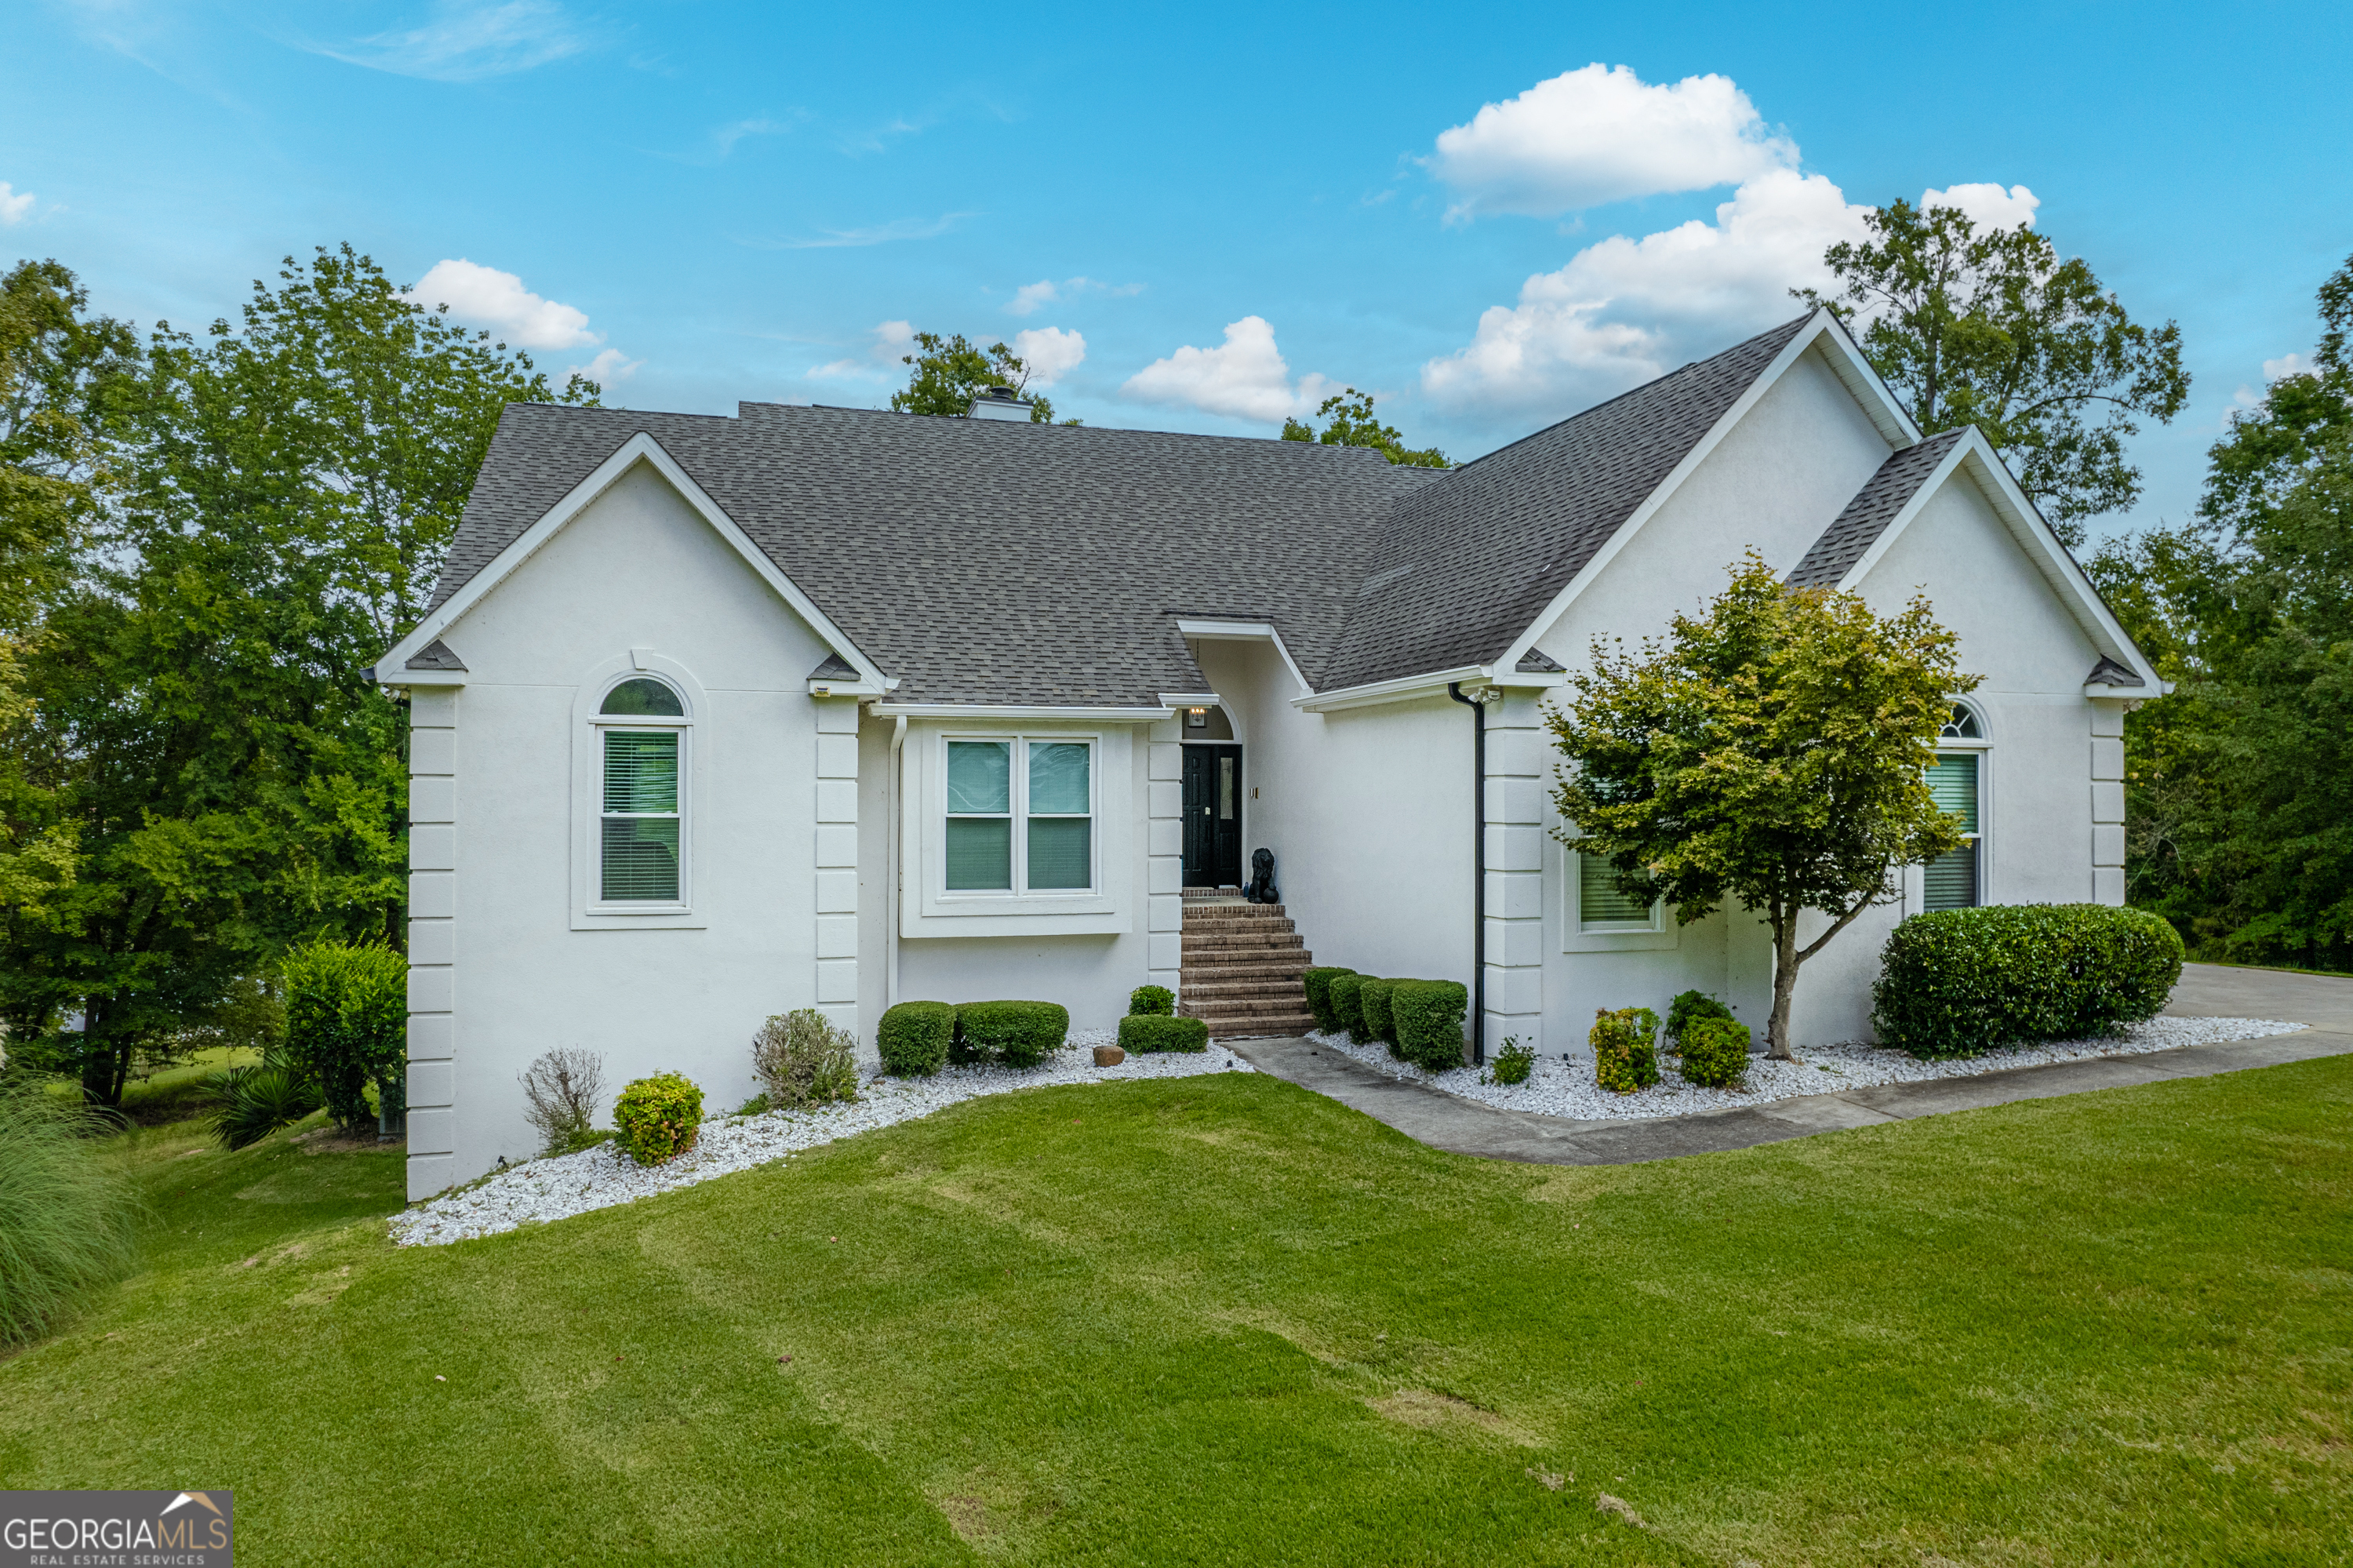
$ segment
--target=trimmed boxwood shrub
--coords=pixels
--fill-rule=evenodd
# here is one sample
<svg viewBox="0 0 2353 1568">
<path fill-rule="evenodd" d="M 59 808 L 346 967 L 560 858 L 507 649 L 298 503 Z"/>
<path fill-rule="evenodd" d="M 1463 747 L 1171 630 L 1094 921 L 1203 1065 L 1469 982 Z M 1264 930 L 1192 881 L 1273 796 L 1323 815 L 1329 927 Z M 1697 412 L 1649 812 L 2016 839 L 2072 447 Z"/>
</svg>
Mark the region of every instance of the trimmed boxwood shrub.
<svg viewBox="0 0 2353 1568">
<path fill-rule="evenodd" d="M 1656 1063 L 1655 1044 L 1658 1016 L 1647 1008 L 1634 1007 L 1617 1010 L 1599 1010 L 1588 1040 L 1595 1054 L 1597 1085 L 1621 1095 L 1657 1084 L 1660 1075 Z"/>
<path fill-rule="evenodd" d="M 2097 905 L 1986 906 L 1932 912 L 1907 917 L 1890 935 L 1873 991 L 1873 1022 L 1882 1043 L 1923 1058 L 1970 1056 L 1999 1045 L 2099 1035 L 2152 1017 L 2164 1006 L 2179 975 L 2184 955 L 2182 940 L 2166 920 L 2144 911 Z"/>
<path fill-rule="evenodd" d="M 692 1081 L 676 1073 L 663 1073 L 634 1081 L 623 1088 L 614 1108 L 614 1119 L 622 1148 L 640 1165 L 659 1165 L 695 1147 L 702 1117 L 702 1092 Z"/>
<path fill-rule="evenodd" d="M 1121 1022 L 1118 1033 L 1118 1045 L 1133 1053 L 1199 1053 L 1208 1049 L 1208 1036 L 1207 1022 L 1200 1019 L 1153 1014 L 1131 1014 Z"/>
<path fill-rule="evenodd" d="M 1391 982 L 1388 1002 L 1397 1039 L 1395 1054 L 1402 1059 L 1436 1072 L 1463 1065 L 1463 1024 L 1469 1006 L 1469 990 L 1460 982 L 1407 980 Z"/>
<path fill-rule="evenodd" d="M 1314 1014 L 1318 1029 L 1325 1033 L 1335 1033 L 1340 1027 L 1339 1020 L 1334 1012 L 1329 991 L 1331 981 L 1340 976 L 1356 972 L 1341 966 L 1310 967 L 1303 972 L 1303 982 L 1310 1012 Z"/>
<path fill-rule="evenodd" d="M 935 1075 L 947 1061 L 949 1047 L 955 1034 L 957 1013 L 955 1007 L 939 1001 L 917 1001 L 898 1003 L 883 1012 L 877 1027 L 877 1044 L 883 1069 L 897 1076 L 926 1076 Z"/>
<path fill-rule="evenodd" d="M 1712 995 L 1694 990 L 1688 990 L 1673 997 L 1662 1030 L 1674 1052 L 1683 1050 L 1687 1024 L 1696 1019 L 1733 1020 L 1736 1016 L 1731 1009 Z"/>
<path fill-rule="evenodd" d="M 1058 1004 L 1038 1001 L 1001 1001 L 963 1004 L 957 1011 L 958 1032 L 963 1043 L 975 1057 L 1018 1068 L 1033 1067 L 1063 1044 L 1069 1029 L 1068 1010 Z"/>
<path fill-rule="evenodd" d="M 1390 992 L 1395 981 L 1385 978 L 1366 977 L 1358 988 L 1358 1006 L 1370 1038 L 1395 1045 L 1395 1033 L 1389 1007 Z"/>
<path fill-rule="evenodd" d="M 1174 1016 L 1176 999 L 1173 991 L 1167 988 L 1155 985 L 1146 985 L 1135 989 L 1130 995 L 1129 1016 Z"/>
<path fill-rule="evenodd" d="M 1702 1014 L 1685 1019 L 1682 1039 L 1681 1072 L 1688 1082 L 1704 1086 L 1728 1087 L 1743 1080 L 1749 1066 L 1751 1038 L 1748 1027 L 1730 1018 Z"/>
<path fill-rule="evenodd" d="M 1358 1044 L 1371 1043 L 1371 1037 L 1362 1009 L 1362 986 L 1366 977 L 1352 971 L 1334 977 L 1329 986 L 1332 1012 L 1338 1027 Z"/>
</svg>

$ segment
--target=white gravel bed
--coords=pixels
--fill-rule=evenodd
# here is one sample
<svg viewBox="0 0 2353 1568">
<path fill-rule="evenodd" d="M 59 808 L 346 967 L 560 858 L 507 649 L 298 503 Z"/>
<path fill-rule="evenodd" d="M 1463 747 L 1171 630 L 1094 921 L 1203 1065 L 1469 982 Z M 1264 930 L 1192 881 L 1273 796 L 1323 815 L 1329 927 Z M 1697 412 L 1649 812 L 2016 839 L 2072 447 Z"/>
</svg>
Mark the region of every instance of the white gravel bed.
<svg viewBox="0 0 2353 1568">
<path fill-rule="evenodd" d="M 774 1161 L 842 1138 L 923 1117 L 965 1100 L 1002 1092 L 1045 1086 L 1171 1078 L 1254 1068 L 1213 1042 L 1208 1052 L 1131 1054 L 1119 1065 L 1098 1068 L 1090 1058 L 1092 1046 L 1115 1043 L 1115 1031 L 1073 1031 L 1064 1047 L 1035 1069 L 951 1065 L 927 1080 L 862 1076 L 857 1102 L 742 1118 L 714 1115 L 703 1124 L 696 1148 L 664 1165 L 641 1168 L 609 1142 L 576 1154 L 511 1165 L 480 1183 L 424 1202 L 392 1217 L 391 1239 L 400 1245 L 438 1245 L 500 1233 L 622 1203 Z"/>
<path fill-rule="evenodd" d="M 1649 1088 L 1622 1096 L 1597 1086 L 1589 1049 L 1566 1061 L 1557 1051 L 1539 1055 L 1528 1082 L 1514 1086 L 1482 1081 L 1482 1070 L 1467 1067 L 1433 1073 L 1394 1059 L 1383 1044 L 1356 1044 L 1345 1036 L 1312 1032 L 1305 1037 L 1316 1046 L 1352 1057 L 1396 1077 L 1429 1084 L 1455 1095 L 1495 1107 L 1580 1119 L 1635 1119 L 1678 1116 L 1883 1084 L 1972 1076 L 2005 1069 L 2268 1036 L 2305 1030 L 2303 1023 L 2259 1019 L 2158 1017 L 2116 1036 L 2020 1046 L 1970 1058 L 1923 1061 L 1897 1050 L 1854 1043 L 1800 1050 L 1800 1064 L 1778 1063 L 1754 1054 L 1744 1090 L 1707 1088 L 1683 1082 L 1662 1037 L 1658 1057 L 1662 1081 Z"/>
</svg>

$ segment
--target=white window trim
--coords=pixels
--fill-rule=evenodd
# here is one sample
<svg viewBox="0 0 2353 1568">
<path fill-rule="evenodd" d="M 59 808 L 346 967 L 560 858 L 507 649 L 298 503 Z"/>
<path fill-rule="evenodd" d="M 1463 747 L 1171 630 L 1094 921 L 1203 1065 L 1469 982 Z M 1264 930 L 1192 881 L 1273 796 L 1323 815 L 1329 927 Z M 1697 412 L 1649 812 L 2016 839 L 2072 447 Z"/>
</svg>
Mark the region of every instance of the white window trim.
<svg viewBox="0 0 2353 1568">
<path fill-rule="evenodd" d="M 707 784 L 712 740 L 707 697 L 699 682 L 681 664 L 645 650 L 634 650 L 586 672 L 578 686 L 574 713 L 571 928 L 577 930 L 700 929 L 709 924 L 697 901 L 708 896 L 701 873 L 699 848 L 708 808 Z M 670 730 L 680 734 L 680 899 L 676 901 L 606 901 L 601 898 L 604 755 L 604 736 L 608 729 Z M 677 693 L 686 712 L 682 716 L 605 715 L 599 711 L 610 692 L 624 681 L 642 677 L 658 679 Z"/>
<path fill-rule="evenodd" d="M 1029 904 L 1041 899 L 1093 898 L 1102 883 L 1100 765 L 1103 752 L 1096 736 L 1051 733 L 989 734 L 980 735 L 947 732 L 940 737 L 944 768 L 947 747 L 959 743 L 1010 746 L 1008 818 L 1009 821 L 1009 889 L 947 889 L 944 857 L 941 869 L 943 902 L 1000 901 L 1009 897 Z M 1076 813 L 1039 813 L 1029 810 L 1029 749 L 1032 745 L 1082 744 L 1089 747 L 1088 801 L 1090 885 L 1082 889 L 1030 889 L 1028 885 L 1029 822 L 1038 815 L 1065 819 Z M 959 817 L 993 818 L 994 813 L 960 813 L 946 810 L 943 801 L 943 846 L 946 821 Z"/>
<path fill-rule="evenodd" d="M 1994 732 L 1990 710 L 1979 703 L 1956 698 L 1953 705 L 1967 708 L 1976 715 L 1979 735 L 1970 738 L 1936 737 L 1932 749 L 1936 754 L 1968 752 L 1978 756 L 1978 828 L 1972 836 L 1978 846 L 1978 907 L 1993 903 L 1993 857 L 1998 842 L 1993 830 Z M 1903 915 L 1925 913 L 1925 866 L 1915 863 L 1904 868 Z"/>
<path fill-rule="evenodd" d="M 1573 842 L 1558 845 L 1562 887 L 1562 951 L 1588 952 L 1672 949 L 1679 945 L 1679 930 L 1663 901 L 1653 904 L 1648 925 L 1613 924 L 1586 929 L 1581 916 L 1582 856 Z"/>
<path fill-rule="evenodd" d="M 1134 929 L 1132 858 L 1143 807 L 1142 783 L 1135 775 L 1145 753 L 1126 726 L 1029 720 L 994 726 L 965 720 L 916 721 L 902 751 L 902 806 L 900 821 L 905 895 L 900 906 L 900 933 L 902 938 L 1117 934 Z M 1018 891 L 1026 874 L 1026 830 L 1016 830 L 1016 891 L 948 890 L 945 885 L 946 745 L 950 741 L 1084 741 L 1091 742 L 1092 868 L 1095 886 L 1087 890 Z M 1026 800 L 1026 769 L 1018 781 L 1017 806 Z"/>
</svg>

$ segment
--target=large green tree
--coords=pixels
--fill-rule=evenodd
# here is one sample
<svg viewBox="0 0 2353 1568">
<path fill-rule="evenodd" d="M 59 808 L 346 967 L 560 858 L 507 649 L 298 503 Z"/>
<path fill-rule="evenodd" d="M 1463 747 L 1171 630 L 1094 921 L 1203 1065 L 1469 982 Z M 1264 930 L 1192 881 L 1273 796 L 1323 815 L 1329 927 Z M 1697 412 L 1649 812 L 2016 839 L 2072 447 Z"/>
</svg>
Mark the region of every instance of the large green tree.
<svg viewBox="0 0 2353 1568">
<path fill-rule="evenodd" d="M 1919 598 L 1894 617 L 1877 617 L 1860 596 L 1824 588 L 1790 588 L 1752 554 L 1701 616 L 1675 616 L 1668 636 L 1630 654 L 1597 639 L 1589 669 L 1571 678 L 1567 700 L 1547 721 L 1567 766 L 1553 796 L 1577 851 L 1608 859 L 1628 895 L 1673 905 L 1680 924 L 1707 916 L 1730 898 L 1763 916 L 1774 940 L 1774 993 L 1767 1040 L 1773 1058 L 1793 1060 L 1788 1015 L 1799 969 L 1869 907 L 1900 896 L 1900 868 L 1949 853 L 1962 842 L 1956 821 L 1936 806 L 1925 775 L 1955 695 L 1978 684 L 1957 666 L 1957 641 Z M 1799 918 L 1811 909 L 1828 923 L 1810 942 L 1800 941 Z"/>
<path fill-rule="evenodd" d="M 1831 292 L 1792 291 L 1859 324 L 1862 353 L 1926 434 L 1974 424 L 2005 454 L 2024 489 L 2071 547 L 2082 543 L 2084 520 L 2129 506 L 2140 492 L 2140 476 L 2123 450 L 2141 418 L 2168 422 L 2185 404 L 2189 385 L 2174 322 L 2153 328 L 2137 323 L 2081 258 L 2061 258 L 2050 239 L 2026 224 L 1980 227 L 1957 207 L 1915 206 L 1900 198 L 1867 216 L 1868 238 L 1832 244 L 1823 258 L 1840 282 Z"/>
<path fill-rule="evenodd" d="M 911 367 L 908 387 L 892 396 L 890 405 L 894 411 L 953 418 L 968 418 L 973 400 L 995 387 L 1006 387 L 1029 401 L 1031 423 L 1054 423 L 1051 401 L 1041 393 L 1029 391 L 1034 374 L 1027 362 L 1002 341 L 979 348 L 960 334 L 946 335 L 921 331 L 913 336 L 917 352 L 902 357 L 902 363 Z"/>
<path fill-rule="evenodd" d="M 417 616 L 501 407 L 508 400 L 594 397 L 593 384 L 553 387 L 526 358 L 410 302 L 369 260 L 345 248 L 286 264 L 273 286 L 259 282 L 240 318 L 190 334 L 159 323 L 127 412 L 114 483 L 62 587 L 49 594 L 24 674 L 36 710 L 13 744 L 29 777 L 54 798 L 78 841 L 73 882 L 37 910 L 12 912 L 0 940 L 0 1008 L 20 1039 L 79 1008 L 85 1027 L 51 1042 L 94 1102 L 115 1104 L 138 1051 L 199 1021 L 292 940 L 320 933 L 400 939 L 406 783 L 402 716 L 360 674 Z"/>
<path fill-rule="evenodd" d="M 1381 450 L 1392 464 L 1443 469 L 1453 466 L 1440 449 L 1409 449 L 1400 431 L 1378 419 L 1372 397 L 1351 387 L 1322 402 L 1315 416 L 1326 421 L 1320 431 L 1308 422 L 1287 418 L 1281 432 L 1281 440 L 1369 448 Z"/>
</svg>

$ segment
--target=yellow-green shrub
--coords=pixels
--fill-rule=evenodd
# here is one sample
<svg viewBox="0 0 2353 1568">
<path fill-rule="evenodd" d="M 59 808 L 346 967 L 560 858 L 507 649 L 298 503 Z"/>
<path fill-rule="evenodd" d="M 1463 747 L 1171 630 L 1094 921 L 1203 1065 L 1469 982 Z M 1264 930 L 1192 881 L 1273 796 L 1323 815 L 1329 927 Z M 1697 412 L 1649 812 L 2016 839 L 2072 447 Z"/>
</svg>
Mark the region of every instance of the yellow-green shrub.
<svg viewBox="0 0 2353 1568">
<path fill-rule="evenodd" d="M 1599 1010 L 1588 1040 L 1595 1054 L 1597 1085 L 1619 1094 L 1630 1093 L 1657 1084 L 1660 1076 L 1655 1058 L 1656 1014 L 1647 1008 L 1634 1007 L 1617 1010 Z"/>
<path fill-rule="evenodd" d="M 694 1147 L 702 1118 L 702 1092 L 693 1082 L 678 1073 L 664 1073 L 634 1081 L 624 1088 L 615 1105 L 614 1118 L 621 1146 L 640 1165 L 659 1165 Z"/>
<path fill-rule="evenodd" d="M 1738 1083 L 1748 1070 L 1751 1038 L 1748 1027 L 1732 1019 L 1704 1015 L 1688 1016 L 1683 1025 L 1681 1069 L 1683 1076 L 1693 1084 L 1713 1087 L 1727 1087 Z"/>
</svg>

